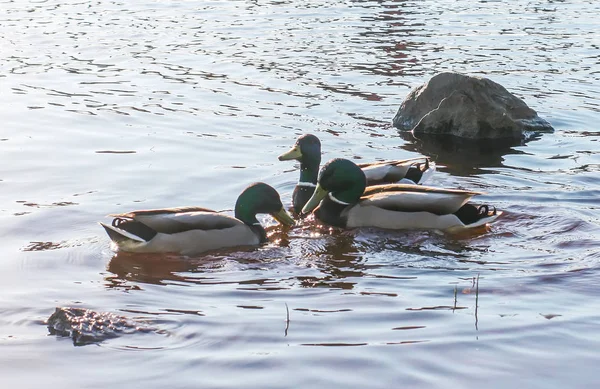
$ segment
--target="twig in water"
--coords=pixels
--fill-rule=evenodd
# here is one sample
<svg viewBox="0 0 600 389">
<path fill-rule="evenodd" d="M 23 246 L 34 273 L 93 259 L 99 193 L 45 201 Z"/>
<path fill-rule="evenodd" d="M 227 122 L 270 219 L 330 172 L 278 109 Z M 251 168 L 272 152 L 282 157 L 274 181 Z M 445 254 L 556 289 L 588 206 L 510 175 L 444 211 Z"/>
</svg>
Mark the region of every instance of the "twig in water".
<svg viewBox="0 0 600 389">
<path fill-rule="evenodd" d="M 479 281 L 479 275 L 478 273 L 476 280 L 476 297 L 475 316 L 475 325 L 477 331 L 478 329 L 478 299 Z"/>
<path fill-rule="evenodd" d="M 457 285 L 455 285 L 454 292 L 454 299 L 453 312 L 455 311 L 457 304 Z"/>
<path fill-rule="evenodd" d="M 290 321 L 289 310 L 287 303 L 285 303 L 286 309 L 286 319 L 285 336 L 287 337 L 289 326 Z"/>
</svg>

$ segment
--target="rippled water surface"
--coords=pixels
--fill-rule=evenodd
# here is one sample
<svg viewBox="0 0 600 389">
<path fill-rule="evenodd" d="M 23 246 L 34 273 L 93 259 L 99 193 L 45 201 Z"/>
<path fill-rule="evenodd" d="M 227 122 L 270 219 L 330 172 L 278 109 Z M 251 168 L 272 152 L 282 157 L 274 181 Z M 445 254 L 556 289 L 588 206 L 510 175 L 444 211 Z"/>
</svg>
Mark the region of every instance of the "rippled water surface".
<svg viewBox="0 0 600 389">
<path fill-rule="evenodd" d="M 73 387 L 333 388 L 462 387 L 590 388 L 598 384 L 595 369 L 600 361 L 600 149 L 600 39 L 597 32 L 600 3 L 594 0 L 468 1 L 116 1 L 0 1 L 0 214 L 2 239 L 0 269 L 0 383 L 6 388 Z M 301 133 L 316 133 L 323 142 L 324 161 L 338 155 L 363 161 L 429 155 L 442 167 L 431 185 L 485 190 L 481 199 L 506 212 L 485 234 L 454 238 L 430 232 L 327 231 L 304 225 L 283 232 L 266 216 L 272 243 L 254 250 L 220 252 L 192 258 L 114 253 L 97 221 L 107 221 L 105 214 L 133 209 L 196 204 L 220 210 L 231 209 L 239 192 L 251 181 L 265 181 L 276 187 L 288 204 L 297 178 L 297 166 L 276 161 Z M 557 129 L 521 146 L 480 152 L 403 137 L 391 125 L 392 118 L 409 89 L 446 70 L 488 76 L 525 100 Z M 76 348 L 69 339 L 50 335 L 44 322 L 56 308 L 70 306 L 110 312 L 161 330 L 132 334 Z"/>
</svg>

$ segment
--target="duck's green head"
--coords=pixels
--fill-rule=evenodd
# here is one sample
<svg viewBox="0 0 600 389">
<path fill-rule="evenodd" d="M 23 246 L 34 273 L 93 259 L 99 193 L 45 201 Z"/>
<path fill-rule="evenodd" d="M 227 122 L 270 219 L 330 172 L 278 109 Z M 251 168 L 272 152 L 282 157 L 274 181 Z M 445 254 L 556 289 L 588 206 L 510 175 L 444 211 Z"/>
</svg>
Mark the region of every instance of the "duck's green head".
<svg viewBox="0 0 600 389">
<path fill-rule="evenodd" d="M 366 187 L 366 177 L 362 170 L 354 163 L 346 159 L 337 158 L 330 161 L 323 166 L 319 173 L 317 186 L 314 193 L 302 210 L 303 215 L 315 209 L 323 198 L 329 194 L 332 201 L 347 205 L 354 204 L 358 202 Z"/>
<path fill-rule="evenodd" d="M 239 196 L 236 202 L 235 209 L 235 217 L 249 225 L 254 225 L 258 224 L 256 217 L 257 214 L 269 214 L 275 218 L 279 223 L 290 226 L 294 225 L 294 220 L 284 208 L 278 193 L 274 188 L 264 183 L 259 182 L 249 185 Z"/>
<path fill-rule="evenodd" d="M 318 138 L 311 134 L 307 134 L 298 138 L 293 147 L 288 151 L 278 157 L 280 161 L 297 160 L 302 163 L 316 164 L 317 168 L 320 163 L 321 157 L 321 144 Z"/>
</svg>

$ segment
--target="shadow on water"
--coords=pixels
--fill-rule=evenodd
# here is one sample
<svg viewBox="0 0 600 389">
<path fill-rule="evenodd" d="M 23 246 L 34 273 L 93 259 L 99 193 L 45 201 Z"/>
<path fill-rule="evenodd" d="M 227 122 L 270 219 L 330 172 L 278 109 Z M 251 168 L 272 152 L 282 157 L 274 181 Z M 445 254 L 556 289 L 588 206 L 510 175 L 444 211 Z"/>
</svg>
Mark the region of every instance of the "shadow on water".
<svg viewBox="0 0 600 389">
<path fill-rule="evenodd" d="M 466 176 L 484 173 L 486 168 L 502 167 L 505 155 L 518 154 L 528 154 L 523 151 L 514 148 L 518 146 L 522 146 L 527 143 L 519 140 L 470 140 L 452 136 L 442 135 L 420 134 L 416 136 L 409 132 L 399 132 L 400 136 L 407 141 L 402 147 L 403 149 L 429 156 L 439 164 L 444 165 L 449 173 L 461 176 Z"/>
</svg>

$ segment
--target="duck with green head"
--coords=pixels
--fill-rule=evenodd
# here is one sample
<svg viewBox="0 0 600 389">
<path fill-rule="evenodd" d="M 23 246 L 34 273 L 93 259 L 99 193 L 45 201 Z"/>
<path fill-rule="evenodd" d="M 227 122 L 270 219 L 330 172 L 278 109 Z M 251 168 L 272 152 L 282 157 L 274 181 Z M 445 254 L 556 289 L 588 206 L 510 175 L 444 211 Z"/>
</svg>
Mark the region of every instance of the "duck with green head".
<svg viewBox="0 0 600 389">
<path fill-rule="evenodd" d="M 222 248 L 241 246 L 253 246 L 267 242 L 266 232 L 256 217 L 257 214 L 271 214 L 279 223 L 290 226 L 294 224 L 294 220 L 284 209 L 278 193 L 275 189 L 264 183 L 254 183 L 246 188 L 238 197 L 235 207 L 235 218 L 209 209 L 198 207 L 186 207 L 146 210 L 109 215 L 115 217 L 111 225 L 100 223 L 120 250 L 131 252 L 172 252 L 189 255 Z"/>
<path fill-rule="evenodd" d="M 319 138 L 309 133 L 298 138 L 294 146 L 287 152 L 279 156 L 279 161 L 296 160 L 300 162 L 300 178 L 294 190 L 292 198 L 294 210 L 298 215 L 315 190 L 321 159 L 321 144 Z M 362 163 L 357 165 L 362 169 L 367 181 L 367 186 L 398 182 L 410 184 L 421 184 L 430 178 L 435 171 L 435 164 L 426 157 L 420 157 L 404 160 L 398 160 L 380 161 L 372 163 Z"/>
<path fill-rule="evenodd" d="M 433 229 L 451 232 L 482 226 L 495 220 L 503 213 L 484 205 L 478 207 L 469 203 L 470 198 L 482 193 L 471 191 L 437 188 L 406 184 L 379 185 L 367 187 L 365 174 L 357 165 L 347 159 L 333 159 L 323 166 L 319 174 L 315 191 L 302 210 L 303 215 L 313 211 L 318 219 L 329 225 L 345 228 L 358 227 L 375 227 L 389 229 Z"/>
</svg>

